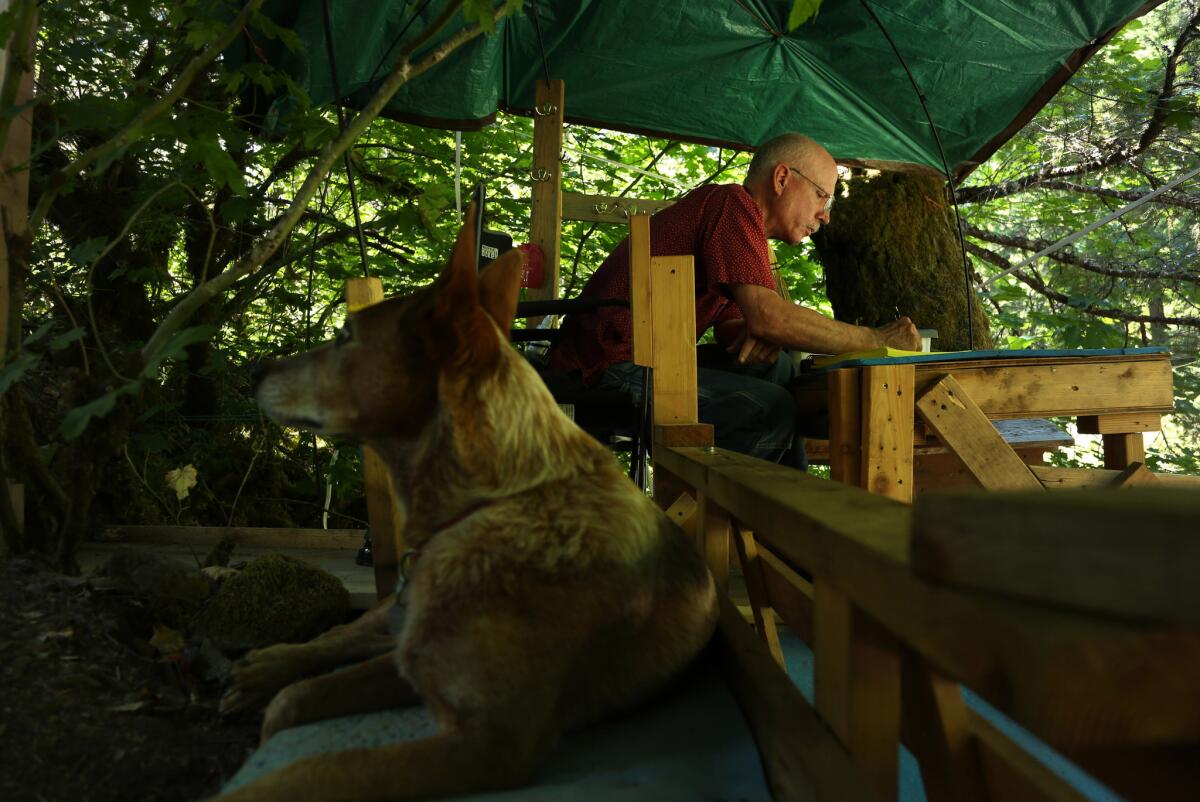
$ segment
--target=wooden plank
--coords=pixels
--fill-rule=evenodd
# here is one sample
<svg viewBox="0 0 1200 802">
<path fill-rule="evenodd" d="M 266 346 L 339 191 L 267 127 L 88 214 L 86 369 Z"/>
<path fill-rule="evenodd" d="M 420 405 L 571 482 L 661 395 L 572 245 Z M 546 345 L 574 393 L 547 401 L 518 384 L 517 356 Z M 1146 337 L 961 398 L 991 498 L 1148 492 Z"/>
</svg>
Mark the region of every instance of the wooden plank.
<svg viewBox="0 0 1200 802">
<path fill-rule="evenodd" d="M 814 695 L 818 712 L 849 751 L 854 762 L 864 773 L 868 782 L 882 799 L 895 800 L 898 796 L 898 746 L 900 739 L 900 667 L 895 643 L 887 633 L 853 606 L 846 595 L 818 576 L 814 584 Z"/>
<path fill-rule="evenodd" d="M 968 718 L 968 711 L 959 685 L 943 676 L 911 649 L 903 649 L 902 654 L 902 728 L 904 743 L 919 761 L 925 794 L 929 802 L 985 802 L 988 798 L 985 793 Z"/>
<path fill-rule="evenodd" d="M 363 445 L 362 450 L 364 493 L 366 498 L 368 523 L 372 538 L 372 551 L 377 597 L 382 598 L 394 592 L 399 576 L 399 556 L 408 550 L 403 535 L 403 525 L 392 492 L 386 464 L 373 448 Z M 382 281 L 376 277 L 347 279 L 345 294 L 348 310 L 353 313 L 383 300 Z"/>
<path fill-rule="evenodd" d="M 1023 802 L 1088 802 L 1094 798 L 1083 794 L 1057 773 L 1031 755 L 977 712 L 967 708 L 967 718 L 988 799 L 997 802 L 1016 800 Z"/>
<path fill-rule="evenodd" d="M 916 366 L 915 390 L 919 397 L 945 374 L 951 374 L 989 418 L 1019 418 L 1126 413 L 1164 413 L 1172 410 L 1174 401 L 1171 369 L 1168 356 L 1163 354 L 1108 357 L 1078 357 L 1058 359 L 1004 360 L 999 362 L 923 363 Z"/>
<path fill-rule="evenodd" d="M 652 318 L 655 331 L 664 335 L 653 337 L 652 412 L 654 424 L 698 424 L 698 400 L 695 331 L 694 260 L 691 256 L 652 257 L 650 266 Z"/>
<path fill-rule="evenodd" d="M 153 525 L 118 525 L 106 525 L 102 530 L 100 540 L 107 542 L 123 542 L 145 544 L 175 544 L 212 547 L 226 536 L 232 536 L 237 545 L 249 547 L 299 549 L 307 548 L 356 550 L 362 547 L 365 533 L 364 529 L 302 529 L 296 528 Z"/>
<path fill-rule="evenodd" d="M 1116 478 L 1114 478 L 1110 486 L 1115 489 L 1127 489 L 1133 487 L 1143 487 L 1152 485 L 1156 483 L 1155 476 L 1142 462 L 1134 462 L 1127 468 L 1119 472 Z"/>
<path fill-rule="evenodd" d="M 862 422 L 861 399 L 861 372 L 858 368 L 835 371 L 828 379 L 830 432 L 829 445 L 829 457 L 831 469 L 831 478 L 835 481 L 854 486 L 860 486 L 862 479 Z"/>
<path fill-rule="evenodd" d="M 978 489 L 983 487 L 980 482 L 957 455 L 952 452 L 936 454 L 914 454 L 914 496 L 918 496 L 924 492 L 957 489 Z M 1032 467 L 1042 464 L 1047 449 L 1040 447 L 1014 449 L 1015 453 L 1027 465 Z"/>
<path fill-rule="evenodd" d="M 712 445 L 714 441 L 714 430 L 711 424 L 696 423 L 694 424 L 672 424 L 658 425 L 654 427 L 654 441 L 656 445 L 671 447 L 676 446 L 705 446 Z"/>
<path fill-rule="evenodd" d="M 790 678 L 771 657 L 762 641 L 753 633 L 727 598 L 721 593 L 721 612 L 715 644 L 725 677 L 746 718 L 756 741 L 773 799 L 779 802 L 869 802 L 878 798 L 842 747 L 826 728 Z"/>
<path fill-rule="evenodd" d="M 1117 414 L 1079 416 L 1077 420 L 1077 429 L 1079 433 L 1094 434 L 1113 434 L 1157 431 L 1161 431 L 1161 415 L 1150 413 L 1125 413 Z"/>
<path fill-rule="evenodd" d="M 1194 580 L 1200 569 L 1200 537 L 1196 537 L 1196 522 L 1200 520 L 1200 494 L 1145 488 L 1118 494 L 1065 494 L 1052 497 L 1039 492 L 994 497 L 980 491 L 922 497 L 913 515 L 912 566 L 923 577 L 964 588 L 990 591 L 1130 618 L 1200 625 L 1200 584 Z"/>
<path fill-rule="evenodd" d="M 1084 468 L 1064 468 L 1049 466 L 1031 466 L 1031 470 L 1045 488 L 1056 490 L 1095 489 L 1110 487 L 1121 471 L 1112 469 Z M 1155 473 L 1155 484 L 1159 487 L 1183 490 L 1200 490 L 1200 477 L 1161 473 Z"/>
<path fill-rule="evenodd" d="M 634 215 L 629 218 L 629 255 L 630 269 L 632 360 L 635 364 L 653 368 L 654 336 L 653 310 L 651 300 L 650 253 L 650 219 L 648 215 Z"/>
<path fill-rule="evenodd" d="M 562 195 L 562 219 L 568 220 L 601 223 L 626 224 L 629 218 L 634 214 L 652 215 L 675 204 L 675 200 L 658 200 L 586 194 L 564 191 Z"/>
<path fill-rule="evenodd" d="M 814 644 L 813 585 L 768 549 L 757 543 L 760 564 L 767 595 L 772 607 L 792 633 L 810 647 Z"/>
<path fill-rule="evenodd" d="M 904 502 L 911 501 L 913 493 L 913 453 L 912 449 L 913 413 L 913 365 L 883 365 L 862 368 L 862 437 L 861 488 Z"/>
<path fill-rule="evenodd" d="M 1108 748 L 1067 752 L 1067 756 L 1083 769 L 1130 802 L 1195 802 L 1200 795 L 1200 743 L 1148 745 L 1131 748 Z"/>
<path fill-rule="evenodd" d="M 756 631 L 765 642 L 771 655 L 781 667 L 786 667 L 775 621 L 775 614 L 768 595 L 758 550 L 752 531 L 734 524 L 732 538 L 737 550 L 748 595 Z"/>
<path fill-rule="evenodd" d="M 939 439 L 950 447 L 984 488 L 991 490 L 1018 490 L 1025 489 L 1042 490 L 1041 486 L 1023 461 L 1007 443 L 953 376 L 947 375 L 921 395 L 916 406 L 917 412 Z"/>
<path fill-rule="evenodd" d="M 699 544 L 701 553 L 719 588 L 727 589 L 729 582 L 730 550 L 732 534 L 732 523 L 729 514 L 717 505 L 704 493 L 698 493 L 698 533 L 701 540 Z"/>
<path fill-rule="evenodd" d="M 909 508 L 904 504 L 721 449 L 663 449 L 655 458 L 666 468 L 698 480 L 697 487 L 755 532 L 761 549 L 769 549 L 791 566 L 834 583 L 850 600 L 943 671 L 1049 742 L 1059 746 L 1200 739 L 1200 630 L 1150 627 L 933 584 L 915 575 L 909 566 Z M 1145 491 L 1104 495 L 1126 498 Z"/>
<path fill-rule="evenodd" d="M 1139 433 L 1109 434 L 1102 435 L 1104 458 L 1104 467 L 1108 469 L 1122 470 L 1136 462 L 1144 462 L 1145 458 L 1144 445 L 1144 434 Z"/>
<path fill-rule="evenodd" d="M 562 197 L 561 185 L 564 101 L 564 83 L 560 80 L 554 80 L 549 83 L 538 79 L 535 90 L 535 101 L 538 112 L 534 114 L 534 132 L 532 176 L 530 242 L 540 247 L 544 258 L 543 282 L 541 287 L 526 289 L 526 300 L 545 300 L 558 298 L 559 285 Z M 536 320 L 527 324 L 532 327 L 538 325 Z"/>
<path fill-rule="evenodd" d="M 695 538 L 698 524 L 697 519 L 698 504 L 693 492 L 681 492 L 672 504 L 665 509 L 666 516 L 692 537 Z"/>
</svg>

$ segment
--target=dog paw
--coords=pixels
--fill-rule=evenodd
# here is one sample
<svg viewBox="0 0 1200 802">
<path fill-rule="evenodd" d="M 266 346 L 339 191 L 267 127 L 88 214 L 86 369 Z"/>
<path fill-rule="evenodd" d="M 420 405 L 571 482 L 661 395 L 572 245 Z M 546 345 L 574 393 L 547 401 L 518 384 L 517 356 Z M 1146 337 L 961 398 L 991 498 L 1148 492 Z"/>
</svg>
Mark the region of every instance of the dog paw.
<svg viewBox="0 0 1200 802">
<path fill-rule="evenodd" d="M 304 702 L 310 693 L 311 681 L 301 681 L 289 685 L 277 693 L 267 706 L 260 732 L 260 746 L 278 732 L 305 723 L 309 719 L 304 715 L 305 706 Z"/>
<path fill-rule="evenodd" d="M 223 716 L 233 716 L 262 708 L 282 689 L 308 673 L 308 666 L 303 659 L 300 647 L 288 644 L 283 644 L 250 652 L 231 669 L 231 683 L 220 700 L 220 711 Z"/>
</svg>

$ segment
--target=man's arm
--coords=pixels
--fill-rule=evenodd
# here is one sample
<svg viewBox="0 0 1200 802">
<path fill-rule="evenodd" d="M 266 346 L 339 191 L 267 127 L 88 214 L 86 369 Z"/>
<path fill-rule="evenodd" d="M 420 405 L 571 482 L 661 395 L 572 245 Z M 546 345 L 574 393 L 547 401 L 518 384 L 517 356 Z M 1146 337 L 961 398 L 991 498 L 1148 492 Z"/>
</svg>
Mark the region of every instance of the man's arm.
<svg viewBox="0 0 1200 802">
<path fill-rule="evenodd" d="M 747 336 L 742 351 L 752 348 L 754 341 L 765 340 L 783 347 L 818 353 L 837 354 L 886 346 L 908 350 L 920 350 L 920 334 L 909 318 L 903 317 L 877 329 L 843 323 L 827 317 L 815 311 L 786 301 L 776 293 L 762 286 L 749 284 L 730 284 L 730 292 L 745 316 Z"/>
</svg>

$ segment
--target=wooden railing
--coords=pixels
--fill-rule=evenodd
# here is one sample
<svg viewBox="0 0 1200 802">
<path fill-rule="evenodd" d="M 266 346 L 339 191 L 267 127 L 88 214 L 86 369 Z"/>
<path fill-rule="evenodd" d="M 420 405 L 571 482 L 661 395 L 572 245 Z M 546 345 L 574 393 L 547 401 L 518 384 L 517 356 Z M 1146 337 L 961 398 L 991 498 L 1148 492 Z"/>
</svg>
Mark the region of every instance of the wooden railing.
<svg viewBox="0 0 1200 802">
<path fill-rule="evenodd" d="M 1083 524 L 1097 535 L 1091 545 L 1073 520 L 1105 495 L 974 494 L 924 498 L 913 508 L 890 499 L 712 447 L 660 447 L 655 452 L 655 469 L 694 494 L 697 504 L 690 524 L 706 554 L 719 556 L 730 539 L 736 544 L 759 634 L 781 664 L 775 616 L 815 651 L 815 709 L 883 800 L 897 798 L 897 745 L 903 741 L 918 759 L 929 800 L 1084 799 L 1077 791 L 965 705 L 959 682 L 1130 799 L 1195 799 L 1200 735 L 1200 594 L 1181 566 L 1200 566 L 1200 543 L 1185 522 L 1200 520 L 1200 497 L 1164 490 L 1125 493 L 1094 510 Z M 972 525 L 974 515 L 995 516 L 1033 504 L 1041 524 L 1007 539 L 995 524 L 986 530 L 991 539 L 982 546 Z M 951 587 L 939 554 L 959 568 L 958 587 Z M 1135 535 L 1135 522 L 1160 524 L 1151 537 Z M 940 575 L 941 583 L 922 576 L 914 566 L 914 552 L 927 571 Z M 1021 559 L 1032 538 L 1042 540 L 1035 559 Z M 989 582 L 977 576 L 989 561 L 1000 566 Z"/>
</svg>

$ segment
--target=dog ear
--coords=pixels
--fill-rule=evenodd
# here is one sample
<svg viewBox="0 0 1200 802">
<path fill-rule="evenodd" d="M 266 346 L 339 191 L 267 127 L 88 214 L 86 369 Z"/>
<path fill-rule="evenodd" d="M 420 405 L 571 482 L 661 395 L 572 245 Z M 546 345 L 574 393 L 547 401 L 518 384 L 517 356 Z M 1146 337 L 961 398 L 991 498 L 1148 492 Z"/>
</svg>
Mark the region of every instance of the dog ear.
<svg viewBox="0 0 1200 802">
<path fill-rule="evenodd" d="M 479 293 L 480 303 L 484 310 L 506 335 L 511 329 L 515 318 L 521 280 L 526 258 L 523 252 L 515 248 L 508 251 L 486 267 L 479 275 Z"/>
<path fill-rule="evenodd" d="M 470 203 L 449 262 L 435 284 L 437 295 L 436 309 L 439 319 L 450 319 L 469 313 L 478 302 L 477 286 L 478 280 L 476 267 L 478 247 L 475 238 L 475 203 Z"/>
</svg>

